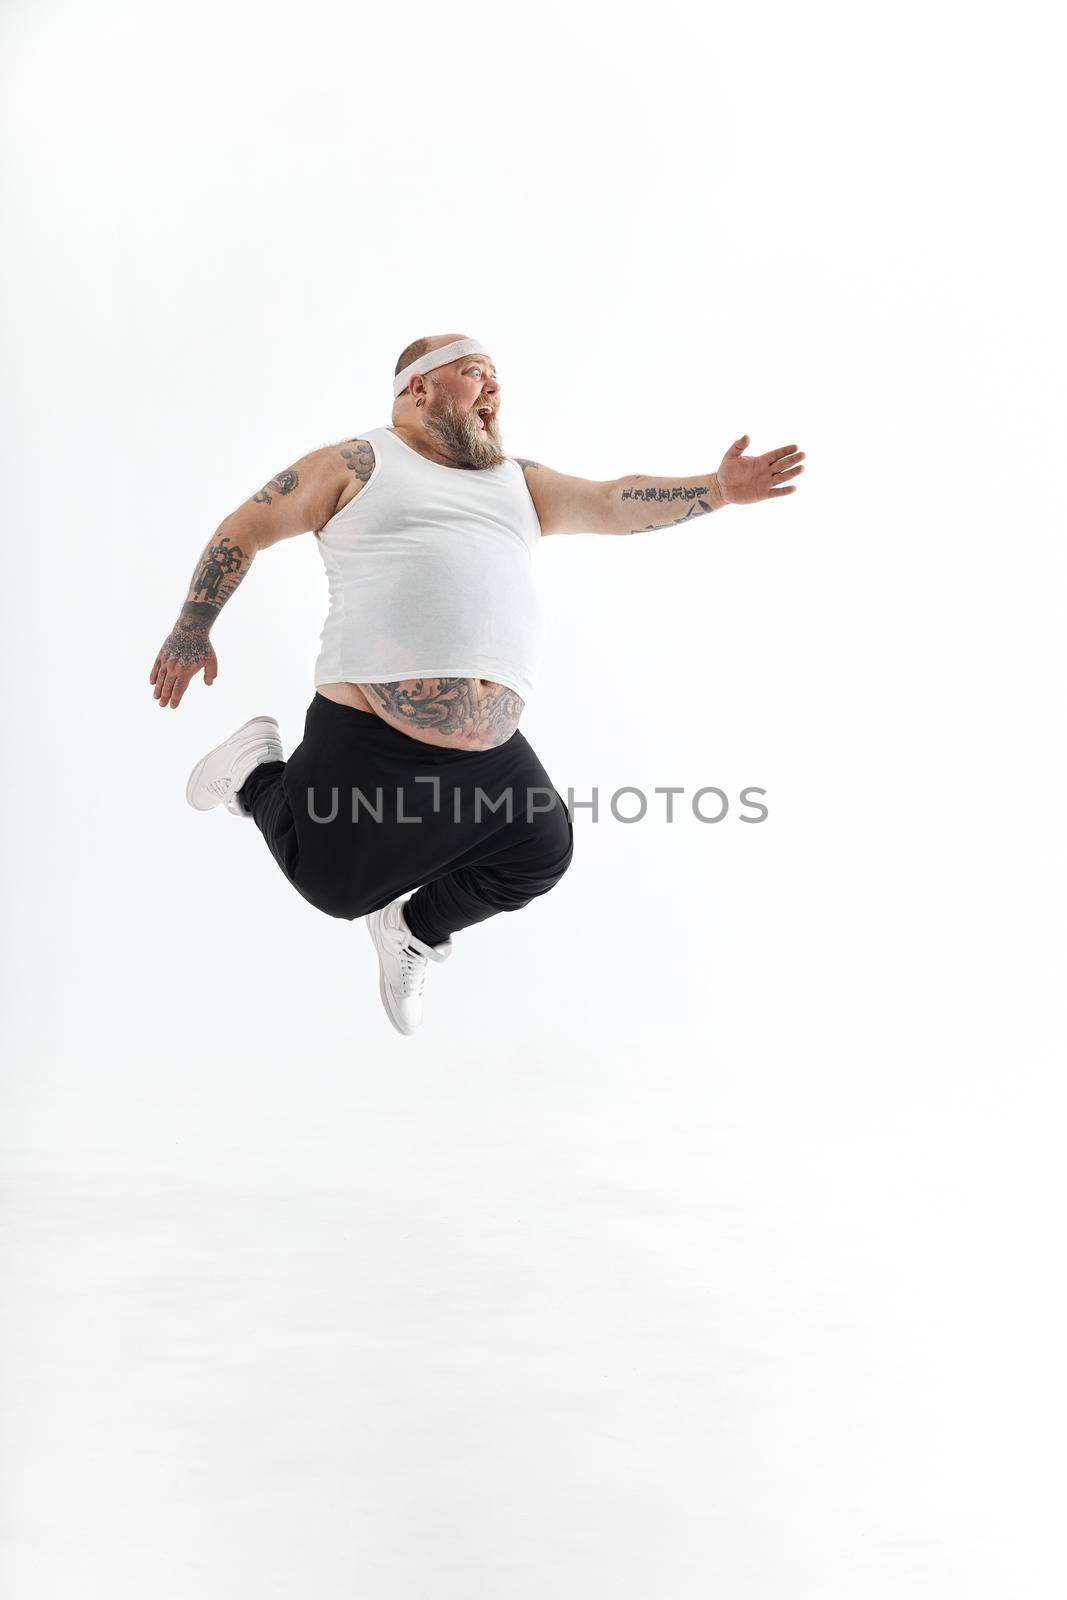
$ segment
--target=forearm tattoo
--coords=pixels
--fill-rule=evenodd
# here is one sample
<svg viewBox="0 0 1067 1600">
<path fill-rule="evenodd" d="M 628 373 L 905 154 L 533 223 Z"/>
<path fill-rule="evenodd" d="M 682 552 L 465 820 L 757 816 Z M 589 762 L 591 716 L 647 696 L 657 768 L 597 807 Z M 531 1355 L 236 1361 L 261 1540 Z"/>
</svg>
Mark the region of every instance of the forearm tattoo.
<svg viewBox="0 0 1067 1600">
<path fill-rule="evenodd" d="M 247 572 L 251 559 L 240 546 L 232 543 L 225 534 L 211 542 L 202 556 L 187 598 L 188 602 L 200 602 L 216 611 L 229 599 Z"/>
<path fill-rule="evenodd" d="M 209 633 L 219 611 L 244 578 L 252 558 L 224 535 L 212 540 L 202 556 L 193 577 L 189 594 L 172 631 L 165 642 L 161 653 L 174 658 L 182 664 L 192 664 L 203 660 L 210 650 Z"/>
<path fill-rule="evenodd" d="M 690 486 L 677 484 L 669 486 L 653 486 L 648 488 L 630 487 L 621 491 L 620 501 L 633 500 L 662 502 L 695 501 L 683 515 L 665 522 L 658 522 L 627 530 L 632 533 L 676 526 L 699 515 L 712 512 L 713 507 L 706 498 L 710 491 L 710 485 Z"/>
<path fill-rule="evenodd" d="M 706 498 L 710 492 L 710 485 L 694 485 L 676 484 L 645 487 L 628 487 L 620 492 L 620 502 L 631 500 L 666 502 L 690 501 L 694 502 L 684 514 L 669 521 L 653 523 L 623 531 L 631 534 L 660 528 L 673 527 L 700 515 L 711 512 L 714 508 Z M 523 470 L 530 468 L 537 469 L 542 465 L 535 460 L 516 457 L 516 461 Z"/>
<path fill-rule="evenodd" d="M 494 745 L 501 743 L 515 731 L 524 708 L 523 699 L 507 686 L 490 683 L 483 690 L 478 687 L 481 680 L 454 677 L 360 684 L 360 688 L 380 709 L 381 715 L 397 724 L 433 731 L 448 736 L 462 736 L 472 742 Z"/>
<path fill-rule="evenodd" d="M 272 478 L 264 487 L 251 497 L 254 503 L 268 505 L 272 503 L 271 489 L 280 496 L 285 496 L 295 491 L 299 481 L 297 472 L 290 468 Z"/>
</svg>

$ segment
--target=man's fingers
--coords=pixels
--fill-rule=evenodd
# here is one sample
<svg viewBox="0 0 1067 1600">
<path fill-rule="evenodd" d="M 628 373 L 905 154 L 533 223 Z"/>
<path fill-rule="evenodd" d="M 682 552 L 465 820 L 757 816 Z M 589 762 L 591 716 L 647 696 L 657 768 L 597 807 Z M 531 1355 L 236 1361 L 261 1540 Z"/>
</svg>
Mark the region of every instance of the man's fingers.
<svg viewBox="0 0 1067 1600">
<path fill-rule="evenodd" d="M 792 478 L 805 470 L 801 464 L 789 470 L 776 472 L 774 475 L 775 482 L 780 483 Z"/>
<path fill-rule="evenodd" d="M 182 666 L 177 671 L 171 694 L 171 705 L 177 705 L 198 669 L 194 667 Z"/>
<path fill-rule="evenodd" d="M 217 662 L 213 655 L 205 661 L 189 664 L 162 657 L 157 658 L 150 680 L 154 686 L 154 696 L 161 705 L 176 708 L 193 677 L 203 668 L 206 683 L 212 683 L 217 675 Z"/>
<path fill-rule="evenodd" d="M 165 685 L 168 672 L 168 658 L 161 654 L 157 660 L 153 673 L 153 679 L 158 697 Z"/>
<path fill-rule="evenodd" d="M 169 705 L 176 708 L 193 677 L 203 669 L 206 684 L 212 684 L 217 676 L 218 664 L 214 651 L 209 644 L 199 660 L 184 659 L 171 653 L 169 649 L 170 641 L 166 639 L 152 666 L 149 680 L 154 692 L 154 698 L 163 706 Z"/>
</svg>

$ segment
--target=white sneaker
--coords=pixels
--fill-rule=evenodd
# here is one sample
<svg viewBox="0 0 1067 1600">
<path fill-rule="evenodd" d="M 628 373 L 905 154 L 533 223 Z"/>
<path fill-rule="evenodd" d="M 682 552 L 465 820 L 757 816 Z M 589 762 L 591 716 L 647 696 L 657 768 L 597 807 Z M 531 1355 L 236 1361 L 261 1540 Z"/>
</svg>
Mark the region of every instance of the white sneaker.
<svg viewBox="0 0 1067 1600">
<path fill-rule="evenodd" d="M 254 769 L 264 762 L 285 760 L 278 723 L 272 717 L 262 716 L 252 719 L 236 731 L 232 736 L 210 752 L 194 767 L 187 784 L 187 800 L 196 810 L 207 811 L 223 802 L 233 815 L 248 817 L 237 798 L 237 792 Z"/>
<path fill-rule="evenodd" d="M 401 1034 L 412 1035 L 422 1022 L 422 993 L 429 960 L 440 962 L 446 960 L 453 950 L 451 938 L 436 946 L 424 943 L 409 930 L 401 915 L 401 901 L 397 900 L 367 915 L 366 924 L 380 962 L 380 994 L 389 1019 Z"/>
</svg>

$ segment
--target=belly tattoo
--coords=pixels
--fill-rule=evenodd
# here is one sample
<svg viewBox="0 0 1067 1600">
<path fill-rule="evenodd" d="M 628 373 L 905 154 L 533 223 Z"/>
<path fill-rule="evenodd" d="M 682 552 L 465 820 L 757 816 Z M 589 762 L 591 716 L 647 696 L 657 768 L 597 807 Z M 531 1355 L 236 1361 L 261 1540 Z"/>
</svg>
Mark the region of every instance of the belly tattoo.
<svg viewBox="0 0 1067 1600">
<path fill-rule="evenodd" d="M 524 700 L 512 689 L 490 681 L 470 678 L 431 678 L 388 683 L 364 683 L 359 686 L 382 718 L 415 737 L 438 736 L 430 741 L 478 749 L 493 748 L 511 737 L 518 725 L 524 706 Z"/>
</svg>

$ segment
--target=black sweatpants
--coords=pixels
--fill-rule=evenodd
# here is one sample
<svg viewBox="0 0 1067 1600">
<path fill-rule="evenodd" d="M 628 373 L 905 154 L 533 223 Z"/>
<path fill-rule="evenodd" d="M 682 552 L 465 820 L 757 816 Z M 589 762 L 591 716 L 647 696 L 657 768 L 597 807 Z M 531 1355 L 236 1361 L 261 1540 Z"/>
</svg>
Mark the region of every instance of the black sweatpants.
<svg viewBox="0 0 1067 1600">
<path fill-rule="evenodd" d="M 268 762 L 256 768 L 239 791 L 240 803 L 253 817 L 283 873 L 305 899 L 329 916 L 358 919 L 414 889 L 404 909 L 405 922 L 417 937 L 432 945 L 499 912 L 518 910 L 554 886 L 569 866 L 574 848 L 571 814 L 521 730 L 488 751 L 463 751 L 425 743 L 395 729 L 373 713 L 340 705 L 316 693 L 307 711 L 303 740 L 286 762 Z"/>
</svg>

